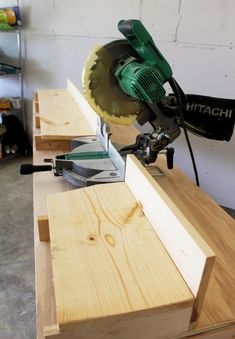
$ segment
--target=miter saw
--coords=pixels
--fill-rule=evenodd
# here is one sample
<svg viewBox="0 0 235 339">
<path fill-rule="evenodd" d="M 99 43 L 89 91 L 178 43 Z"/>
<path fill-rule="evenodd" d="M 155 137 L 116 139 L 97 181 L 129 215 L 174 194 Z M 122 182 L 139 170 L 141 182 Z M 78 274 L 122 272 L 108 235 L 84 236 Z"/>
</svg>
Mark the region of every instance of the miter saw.
<svg viewBox="0 0 235 339">
<path fill-rule="evenodd" d="M 62 175 L 76 186 L 82 186 L 97 183 L 124 180 L 125 170 L 125 158 L 128 153 L 134 153 L 144 165 L 155 162 L 159 153 L 166 152 L 168 168 L 173 168 L 173 148 L 168 147 L 180 134 L 180 127 L 183 128 L 188 144 L 187 130 L 204 137 L 211 139 L 229 141 L 232 135 L 234 126 L 234 114 L 235 100 L 221 99 L 195 95 L 185 95 L 172 75 L 172 70 L 168 63 L 155 45 L 152 38 L 139 20 L 121 20 L 117 27 L 126 39 L 112 41 L 104 46 L 97 46 L 91 53 L 86 63 L 83 74 L 83 88 L 86 99 L 100 118 L 96 138 L 79 138 L 72 143 L 72 152 L 59 156 L 54 160 L 48 159 L 52 164 L 48 166 L 38 166 L 24 167 L 21 172 L 27 174 L 37 171 L 54 169 L 55 175 Z M 147 122 L 153 127 L 149 133 L 142 133 L 138 135 L 134 144 L 116 148 L 111 142 L 108 127 L 108 123 L 127 125 L 131 124 L 136 120 L 141 126 Z M 167 83 L 173 92 L 167 96 L 165 87 Z M 189 144 L 192 159 L 195 167 L 193 155 Z"/>
</svg>

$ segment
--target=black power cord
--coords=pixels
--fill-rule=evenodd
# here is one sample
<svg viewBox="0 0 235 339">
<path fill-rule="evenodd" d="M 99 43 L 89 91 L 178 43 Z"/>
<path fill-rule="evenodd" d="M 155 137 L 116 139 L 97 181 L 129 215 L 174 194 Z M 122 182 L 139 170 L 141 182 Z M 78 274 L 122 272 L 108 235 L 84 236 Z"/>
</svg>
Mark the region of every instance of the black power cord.
<svg viewBox="0 0 235 339">
<path fill-rule="evenodd" d="M 195 159 L 191 145 L 189 138 L 187 129 L 185 124 L 183 112 L 183 107 L 182 96 L 186 97 L 185 96 L 182 90 L 174 78 L 169 79 L 169 83 L 175 95 L 178 102 L 179 111 L 179 115 L 181 120 L 181 124 L 183 129 L 185 138 L 189 151 L 192 163 L 195 176 L 195 180 L 198 187 L 200 187 L 199 179 L 196 164 Z"/>
</svg>

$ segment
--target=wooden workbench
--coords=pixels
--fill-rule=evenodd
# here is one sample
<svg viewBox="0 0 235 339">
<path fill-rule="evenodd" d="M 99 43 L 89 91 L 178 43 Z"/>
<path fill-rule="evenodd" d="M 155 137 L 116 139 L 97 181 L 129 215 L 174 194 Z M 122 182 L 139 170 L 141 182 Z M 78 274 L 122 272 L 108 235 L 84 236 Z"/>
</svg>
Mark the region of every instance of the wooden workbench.
<svg viewBox="0 0 235 339">
<path fill-rule="evenodd" d="M 221 338 L 226 339 L 235 337 L 235 223 L 233 219 L 210 198 L 203 190 L 199 188 L 178 169 L 170 170 L 166 169 L 164 158 L 159 157 L 157 164 L 164 171 L 165 175 L 156 179 L 160 185 L 185 215 L 195 226 L 197 230 L 204 238 L 215 253 L 217 257 L 215 266 L 202 309 L 201 313 L 193 329 L 188 334 L 182 334 L 179 338 L 191 337 L 198 338 Z M 50 247 L 49 243 L 39 241 L 38 235 L 37 216 L 41 216 L 46 215 L 46 196 L 53 193 L 71 190 L 72 186 L 64 181 L 61 177 L 57 178 L 50 172 L 34 173 L 34 206 L 35 228 L 35 266 L 36 288 L 37 328 L 37 338 L 43 338 L 43 327 L 52 325 L 56 323 L 53 285 L 50 255 Z M 113 129 L 114 139 L 116 142 L 127 143 L 132 141 L 136 132 L 128 127 L 128 132 L 119 127 Z M 36 151 L 34 148 L 34 156 L 33 160 L 34 164 L 41 164 L 44 158 L 54 157 L 57 154 L 63 153 L 65 151 Z"/>
</svg>

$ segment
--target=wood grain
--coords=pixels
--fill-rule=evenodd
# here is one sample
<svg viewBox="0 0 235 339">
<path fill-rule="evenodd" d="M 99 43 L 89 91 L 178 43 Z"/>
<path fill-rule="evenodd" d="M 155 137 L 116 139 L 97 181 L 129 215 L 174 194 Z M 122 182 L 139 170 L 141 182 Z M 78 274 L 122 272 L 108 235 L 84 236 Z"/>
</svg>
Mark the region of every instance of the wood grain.
<svg viewBox="0 0 235 339">
<path fill-rule="evenodd" d="M 71 141 L 69 140 L 58 140 L 42 139 L 41 135 L 34 135 L 35 145 L 36 150 L 39 151 L 46 151 L 55 150 L 66 151 L 70 151 L 71 149 Z M 35 122 L 36 124 L 36 121 Z"/>
<path fill-rule="evenodd" d="M 176 332 L 181 333 L 181 328 L 187 325 L 182 323 L 187 317 L 188 308 L 178 308 L 176 307 L 174 311 L 168 312 L 162 309 L 160 314 L 157 313 L 155 309 L 144 311 L 109 317 L 94 320 L 91 322 L 82 322 L 76 331 L 64 332 L 60 332 L 58 326 L 45 327 L 45 339 L 115 339 L 144 339 L 142 338 L 151 339 L 160 339 L 173 338 Z M 171 327 L 167 326 L 167 322 L 171 324 Z"/>
<path fill-rule="evenodd" d="M 39 115 L 40 119 L 41 133 L 42 138 L 51 139 L 49 140 L 56 139 L 67 139 L 71 140 L 73 138 L 80 136 L 85 136 L 94 135 L 96 131 L 92 128 L 73 98 L 67 90 L 53 89 L 46 90 L 38 90 Z"/>
<path fill-rule="evenodd" d="M 165 157 L 159 156 L 156 164 L 164 171 L 165 176 L 157 178 L 157 182 L 168 195 L 187 218 L 191 222 L 193 223 L 197 230 L 208 243 L 215 253 L 217 258 L 199 318 L 195 325 L 195 329 L 201 332 L 200 337 L 206 338 L 211 330 L 209 338 L 233 338 L 235 330 L 231 327 L 235 320 L 235 230 L 235 225 L 234 220 L 215 203 L 203 190 L 197 187 L 175 166 L 173 170 L 168 170 L 165 165 Z M 51 172 L 34 173 L 34 189 L 35 243 L 35 276 L 36 282 L 35 291 L 36 295 L 37 321 L 37 339 L 43 339 L 43 326 L 55 324 L 56 319 L 54 291 L 50 261 L 50 249 L 48 243 L 39 242 L 38 231 L 37 216 L 46 214 L 46 198 L 48 194 L 70 190 L 72 186 L 68 184 L 61 178 L 55 178 Z M 132 125 L 125 129 L 119 126 L 112 126 L 112 139 L 119 144 L 127 144 L 132 143 L 136 132 Z M 62 153 L 64 149 L 52 150 L 36 151 L 34 146 L 34 164 L 42 164 L 44 158 L 50 158 Z M 186 334 L 182 334 L 181 338 L 190 337 L 191 332 L 195 337 L 194 330 Z M 36 130 L 33 132 L 40 135 L 40 131 Z M 37 95 L 35 95 L 35 100 L 38 100 Z M 216 326 L 216 332 L 212 329 Z"/>
<path fill-rule="evenodd" d="M 53 195 L 48 197 L 48 216 L 50 228 L 50 235 L 57 317 L 61 332 L 78 330 L 83 322 L 87 322 L 87 327 L 97 319 L 115 317 L 121 315 L 125 318 L 126 314 L 151 310 L 150 314 L 156 314 L 155 320 L 158 321 L 159 332 L 177 334 L 178 325 L 176 331 L 171 321 L 171 312 L 177 313 L 179 309 L 187 309 L 182 315 L 180 324 L 187 329 L 189 325 L 193 303 L 193 298 L 191 293 L 144 214 L 125 183 L 119 183 L 94 186 Z M 155 338 L 156 333 L 152 332 L 148 338 Z M 124 329 L 123 337 L 127 336 Z M 109 330 L 104 328 L 103 332 Z M 90 337 L 88 332 L 86 338 Z"/>
<path fill-rule="evenodd" d="M 67 90 L 70 95 L 73 99 L 79 109 L 89 124 L 93 132 L 93 134 L 96 134 L 97 126 L 97 121 L 98 117 L 96 113 L 91 107 L 75 85 L 71 80 L 67 79 Z"/>
<path fill-rule="evenodd" d="M 196 329 L 191 331 L 184 334 L 184 338 L 203 339 L 230 339 L 235 338 L 235 321 L 231 322 L 227 322 L 218 324 L 203 328 Z M 173 339 L 182 339 L 182 335 L 178 336 Z"/>
<path fill-rule="evenodd" d="M 235 266 L 234 261 L 235 255 L 234 251 L 235 247 L 234 231 L 235 227 L 234 220 L 211 199 L 202 189 L 197 187 L 192 181 L 175 166 L 173 170 L 167 170 L 165 157 L 160 155 L 157 162 L 158 166 L 164 171 L 165 176 L 157 178 L 157 182 L 164 190 L 188 219 L 189 221 L 193 223 L 197 230 L 206 240 L 217 256 L 216 262 L 204 301 L 199 319 L 195 325 L 195 329 L 208 332 L 208 327 L 212 327 L 217 326 L 216 334 L 222 338 L 226 338 L 223 334 L 227 329 L 223 327 L 225 322 L 227 322 L 227 327 L 235 322 Z M 50 249 L 48 243 L 39 242 L 38 233 L 37 216 L 47 214 L 46 201 L 47 194 L 72 190 L 72 186 L 64 181 L 63 178 L 55 178 L 51 172 L 34 173 L 34 198 L 35 232 L 35 273 L 36 285 L 35 290 L 36 296 L 37 318 L 37 339 L 44 339 L 43 330 L 44 325 L 51 325 L 56 323 L 56 314 L 54 302 L 54 287 L 52 281 L 52 274 L 50 262 Z M 36 151 L 34 147 L 33 164 L 41 164 L 44 158 L 50 158 L 62 152 L 58 151 Z M 187 335 L 183 334 L 180 338 L 190 337 L 190 331 Z M 122 133 L 118 132 L 121 138 L 119 144 L 122 140 Z M 115 133 L 115 126 L 112 131 Z"/>
<path fill-rule="evenodd" d="M 155 230 L 168 252 L 176 266 L 179 270 L 192 292 L 196 299 L 196 306 L 193 317 L 197 315 L 200 310 L 206 291 L 207 287 L 213 267 L 215 259 L 214 253 L 188 220 L 169 197 L 162 189 L 134 155 L 127 156 L 125 181 L 131 191 L 136 199 L 142 206 L 143 211 Z"/>
<path fill-rule="evenodd" d="M 185 175 L 177 168 L 175 167 L 173 171 L 167 169 L 164 159 L 159 156 L 158 165 L 165 173 L 165 177 L 158 177 L 157 182 L 162 188 L 171 198 L 187 219 L 191 221 L 199 234 L 204 238 L 216 255 L 216 260 L 200 315 L 193 328 L 200 328 L 215 325 L 229 321 L 235 321 L 235 220 L 230 217 L 223 209 L 200 188 L 199 188 Z"/>
</svg>

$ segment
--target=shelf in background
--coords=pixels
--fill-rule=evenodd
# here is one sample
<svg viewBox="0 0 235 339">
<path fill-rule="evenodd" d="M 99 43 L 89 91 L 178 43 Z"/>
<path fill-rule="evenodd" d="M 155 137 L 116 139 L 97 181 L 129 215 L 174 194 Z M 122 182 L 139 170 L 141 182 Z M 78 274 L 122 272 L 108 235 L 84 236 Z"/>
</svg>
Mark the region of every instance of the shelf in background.
<svg viewBox="0 0 235 339">
<path fill-rule="evenodd" d="M 12 30 L 4 30 L 0 29 L 0 33 L 19 33 L 20 29 L 20 27 L 15 27 L 17 28 L 13 28 Z"/>
<path fill-rule="evenodd" d="M 22 72 L 20 71 L 15 73 L 9 74 L 0 74 L 0 78 L 5 78 L 22 76 Z"/>
</svg>

